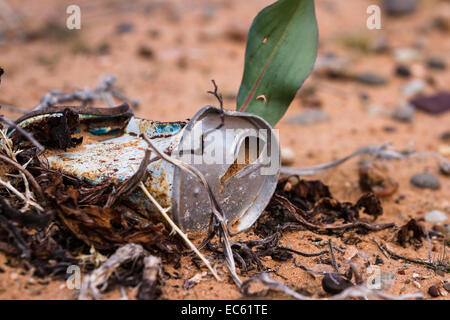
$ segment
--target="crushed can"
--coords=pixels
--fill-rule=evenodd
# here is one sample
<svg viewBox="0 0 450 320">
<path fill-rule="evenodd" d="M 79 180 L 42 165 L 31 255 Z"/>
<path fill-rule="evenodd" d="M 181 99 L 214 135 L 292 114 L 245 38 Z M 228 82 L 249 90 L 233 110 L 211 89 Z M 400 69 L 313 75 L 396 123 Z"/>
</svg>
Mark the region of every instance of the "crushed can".
<svg viewBox="0 0 450 320">
<path fill-rule="evenodd" d="M 94 185 L 106 182 L 121 183 L 134 175 L 142 162 L 148 145 L 140 136 L 145 133 L 159 150 L 198 169 L 204 176 L 223 211 L 233 232 L 242 232 L 251 227 L 264 210 L 276 188 L 280 170 L 280 148 L 277 132 L 261 117 L 248 113 L 229 111 L 213 106 L 205 106 L 188 121 L 166 122 L 147 120 L 134 117 L 127 106 L 119 106 L 104 112 L 99 108 L 85 107 L 77 110 L 80 122 L 85 124 L 79 134 L 99 136 L 104 139 L 84 143 L 69 152 L 60 150 L 46 150 L 44 154 L 50 168 L 82 179 Z M 183 230 L 191 232 L 204 230 L 210 224 L 212 212 L 207 191 L 197 177 L 159 157 L 152 151 L 147 169 L 148 174 L 144 184 L 152 196 L 164 207 L 170 209 L 167 213 Z M 135 210 L 148 218 L 161 220 L 161 216 L 157 209 L 138 187 L 124 201 Z M 38 125 L 44 118 L 62 116 L 61 108 L 32 113 L 17 121 L 17 125 L 25 129 Z"/>
</svg>

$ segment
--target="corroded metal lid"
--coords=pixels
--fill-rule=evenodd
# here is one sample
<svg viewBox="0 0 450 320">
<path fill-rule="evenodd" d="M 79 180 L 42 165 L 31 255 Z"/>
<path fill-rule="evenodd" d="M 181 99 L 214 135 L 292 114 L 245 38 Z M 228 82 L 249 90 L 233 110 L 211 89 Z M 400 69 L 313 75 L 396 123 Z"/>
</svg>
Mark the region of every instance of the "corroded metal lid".
<svg viewBox="0 0 450 320">
<path fill-rule="evenodd" d="M 241 232 L 249 228 L 261 214 L 270 200 L 276 186 L 279 174 L 280 164 L 280 149 L 277 135 L 268 123 L 260 117 L 252 114 L 228 111 L 221 112 L 219 108 L 212 106 L 205 106 L 190 121 L 183 130 L 183 134 L 179 146 L 171 155 L 195 167 L 204 175 L 227 218 L 234 232 Z M 205 228 L 210 221 L 211 215 L 210 203 L 206 190 L 198 179 L 180 168 L 175 168 L 172 201 L 172 213 L 178 224 L 185 230 L 197 230 Z"/>
</svg>

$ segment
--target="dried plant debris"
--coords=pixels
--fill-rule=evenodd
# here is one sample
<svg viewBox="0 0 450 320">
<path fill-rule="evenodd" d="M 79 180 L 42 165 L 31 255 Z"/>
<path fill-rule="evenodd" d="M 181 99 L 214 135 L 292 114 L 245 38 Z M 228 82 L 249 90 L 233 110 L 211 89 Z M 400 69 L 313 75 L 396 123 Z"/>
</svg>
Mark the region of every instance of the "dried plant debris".
<svg viewBox="0 0 450 320">
<path fill-rule="evenodd" d="M 112 187 L 108 185 L 90 187 L 86 182 L 65 179 L 57 175 L 52 177 L 50 173 L 46 173 L 37 178 L 44 184 L 44 193 L 51 201 L 62 222 L 80 239 L 91 245 L 103 249 L 110 249 L 124 243 L 140 243 L 150 250 L 152 246 L 169 253 L 179 251 L 177 242 L 167 240 L 169 233 L 163 223 L 156 223 L 136 214 L 128 216 L 124 212 L 132 210 L 125 207 L 120 209 L 103 207 L 109 197 L 107 191 Z"/>
<path fill-rule="evenodd" d="M 67 108 L 62 111 L 62 116 L 48 117 L 43 117 L 41 121 L 31 123 L 26 129 L 27 131 L 31 131 L 36 139 L 43 145 L 48 148 L 53 148 L 65 150 L 70 147 L 74 147 L 81 144 L 83 138 L 78 138 L 72 137 L 76 130 L 79 129 L 80 123 L 78 114 L 74 112 L 71 109 Z M 12 136 L 13 140 L 17 145 L 20 141 L 20 136 L 14 132 Z"/>
<path fill-rule="evenodd" d="M 106 287 L 108 282 L 107 281 L 116 269 L 122 264 L 127 261 L 132 261 L 146 254 L 142 246 L 135 244 L 128 244 L 118 249 L 107 261 L 106 261 L 98 268 L 84 278 L 79 297 L 80 300 L 86 300 L 91 298 L 100 299 L 102 295 L 100 286 Z"/>
<path fill-rule="evenodd" d="M 413 244 L 417 244 L 417 241 L 421 243 L 423 238 L 427 237 L 426 236 L 425 226 L 420 222 L 414 219 L 412 219 L 400 228 L 397 233 L 397 242 L 403 246 L 408 243 Z"/>
<path fill-rule="evenodd" d="M 116 88 L 116 77 L 112 75 L 108 75 L 100 78 L 99 83 L 94 89 L 85 88 L 80 90 L 76 89 L 71 93 L 65 93 L 58 90 L 53 90 L 49 92 L 42 97 L 39 105 L 33 110 L 39 110 L 58 105 L 70 103 L 80 104 L 84 106 L 91 104 L 98 101 L 104 101 L 109 107 L 113 107 L 116 103 L 115 100 L 128 104 L 134 108 L 139 108 L 139 101 L 127 98 L 123 93 Z"/>
<path fill-rule="evenodd" d="M 152 256 L 148 256 L 144 258 L 144 262 L 143 279 L 140 285 L 138 293 L 136 298 L 140 300 L 152 300 L 156 299 L 160 297 L 162 293 L 160 286 L 163 282 L 162 269 L 162 263 L 159 257 Z"/>
<path fill-rule="evenodd" d="M 373 194 L 369 193 L 362 196 L 356 204 L 345 202 L 340 202 L 332 197 L 328 187 L 319 181 L 306 181 L 301 179 L 297 176 L 292 176 L 281 179 L 272 200 L 267 209 L 269 214 L 261 218 L 257 223 L 256 230 L 265 233 L 272 233 L 283 224 L 291 223 L 296 223 L 315 232 L 322 233 L 336 232 L 341 233 L 351 229 L 356 229 L 361 232 L 376 231 L 394 227 L 394 224 L 388 224 L 372 225 L 360 218 L 360 212 L 364 212 L 376 218 L 383 213 L 382 207 L 377 197 Z M 344 223 L 336 224 L 337 220 L 343 220 Z M 264 228 L 265 223 L 269 224 L 270 228 Z"/>
<path fill-rule="evenodd" d="M 397 181 L 387 175 L 384 171 L 379 168 L 374 164 L 364 164 L 359 167 L 359 184 L 362 191 L 368 192 L 372 192 L 376 195 L 380 197 L 385 197 L 393 195 L 397 190 L 399 185 Z"/>
</svg>

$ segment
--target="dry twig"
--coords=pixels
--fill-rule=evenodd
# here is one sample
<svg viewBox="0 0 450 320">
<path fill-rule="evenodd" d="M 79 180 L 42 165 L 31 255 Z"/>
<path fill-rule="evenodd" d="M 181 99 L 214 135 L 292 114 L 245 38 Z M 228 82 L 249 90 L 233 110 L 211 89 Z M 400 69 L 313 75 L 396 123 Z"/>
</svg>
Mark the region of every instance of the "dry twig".
<svg viewBox="0 0 450 320">
<path fill-rule="evenodd" d="M 144 184 L 140 181 L 139 185 L 141 189 L 144 193 L 149 199 L 157 208 L 163 216 L 164 218 L 169 224 L 178 234 L 186 243 L 190 248 L 190 249 L 194 251 L 205 264 L 214 276 L 218 282 L 222 280 L 220 278 L 209 262 L 198 250 L 195 246 L 189 239 L 185 233 L 178 227 L 166 213 L 170 208 L 165 209 L 161 207 L 161 206 L 148 191 Z"/>
<path fill-rule="evenodd" d="M 35 179 L 31 174 L 31 173 L 18 163 L 15 161 L 5 156 L 0 154 L 0 160 L 8 164 L 13 166 L 18 170 L 23 173 L 26 177 L 31 183 L 35 191 L 41 200 L 45 199 L 43 192 L 40 186 Z"/>
<path fill-rule="evenodd" d="M 126 261 L 135 260 L 144 255 L 145 255 L 145 251 L 141 245 L 132 243 L 130 243 L 121 247 L 112 255 L 98 268 L 94 270 L 88 275 L 85 276 L 82 285 L 78 299 L 81 300 L 88 300 L 91 296 L 95 299 L 100 299 L 102 296 L 100 287 L 106 285 L 109 278 L 118 267 Z"/>
<path fill-rule="evenodd" d="M 161 290 L 157 287 L 161 281 L 163 273 L 161 260 L 159 257 L 151 256 L 151 255 L 144 258 L 144 267 L 142 279 L 142 283 L 140 284 L 138 293 L 136 297 L 140 300 L 153 300 L 157 298 L 161 294 Z"/>
<path fill-rule="evenodd" d="M 41 153 L 45 150 L 44 146 L 43 146 L 34 138 L 32 134 L 26 131 L 22 128 L 12 121 L 1 116 L 0 117 L 0 121 L 4 122 L 5 123 L 9 126 L 14 128 L 22 135 L 27 139 L 34 145 L 38 148 L 39 152 Z"/>
</svg>

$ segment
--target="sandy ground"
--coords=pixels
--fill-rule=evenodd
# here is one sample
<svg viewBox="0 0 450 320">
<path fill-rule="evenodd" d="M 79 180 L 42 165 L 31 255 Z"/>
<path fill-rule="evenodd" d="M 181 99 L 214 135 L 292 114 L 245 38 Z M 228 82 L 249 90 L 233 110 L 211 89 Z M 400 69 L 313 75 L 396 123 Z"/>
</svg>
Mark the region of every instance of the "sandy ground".
<svg viewBox="0 0 450 320">
<path fill-rule="evenodd" d="M 58 41 L 44 39 L 30 42 L 8 42 L 0 45 L 0 65 L 7 71 L 0 86 L 0 101 L 29 110 L 39 103 L 39 99 L 50 89 L 70 91 L 75 88 L 94 87 L 100 75 L 111 74 L 117 76 L 119 86 L 128 96 L 140 99 L 141 107 L 134 113 L 140 117 L 161 120 L 183 120 L 190 117 L 203 105 L 217 103 L 206 91 L 211 89 L 210 79 L 215 79 L 224 95 L 226 108 L 235 109 L 235 97 L 242 77 L 246 33 L 255 14 L 272 1 L 265 0 L 229 1 L 197 0 L 175 1 L 138 1 L 130 8 L 120 1 L 84 1 L 78 1 L 82 11 L 82 28 L 79 35 L 64 34 L 64 40 Z M 424 55 L 439 55 L 450 65 L 450 34 L 441 32 L 419 33 L 419 28 L 430 23 L 432 18 L 450 11 L 450 2 L 424 1 L 418 13 L 402 18 L 393 19 L 382 16 L 382 30 L 370 31 L 366 29 L 366 7 L 374 2 L 365 0 L 337 1 L 316 0 L 320 35 L 319 56 L 330 52 L 352 59 L 351 71 L 374 71 L 390 80 L 386 86 L 372 87 L 353 82 L 332 81 L 312 76 L 304 85 L 317 84 L 317 95 L 330 118 L 327 122 L 306 126 L 287 124 L 286 119 L 304 110 L 305 106 L 298 97 L 278 126 L 282 146 L 291 148 L 296 154 L 294 166 L 303 167 L 338 158 L 363 146 L 391 141 L 396 148 L 404 149 L 413 141 L 415 149 L 437 151 L 445 144 L 439 137 L 450 128 L 450 112 L 435 117 L 418 112 L 412 124 L 401 123 L 383 115 L 370 115 L 364 107 L 375 103 L 391 110 L 403 99 L 400 88 L 408 81 L 393 76 L 395 64 L 391 54 L 368 54 L 345 47 L 339 39 L 349 34 L 370 38 L 385 35 L 391 47 L 411 47 L 419 41 L 425 41 Z M 444 211 L 450 219 L 450 179 L 439 174 L 434 159 L 415 159 L 414 160 L 385 162 L 389 175 L 398 180 L 400 187 L 396 194 L 382 200 L 384 215 L 379 218 L 378 223 L 393 222 L 401 226 L 411 218 L 422 218 L 427 211 L 434 209 Z M 370 239 L 374 236 L 398 253 L 417 258 L 428 258 L 427 245 L 417 250 L 410 247 L 404 248 L 392 242 L 394 236 L 391 230 L 359 237 L 363 241 L 355 245 L 359 253 L 352 261 L 362 270 L 367 259 L 373 264 L 378 254 L 384 262 L 379 271 L 397 275 L 394 283 L 386 292 L 394 295 L 420 291 L 429 299 L 427 291 L 432 284 L 441 287 L 443 280 L 450 280 L 449 274 L 439 274 L 420 266 L 385 258 Z M 0 255 L 0 299 L 74 299 L 77 292 L 66 288 L 65 283 L 31 277 L 19 269 L 8 266 L 6 257 Z M 190 290 L 183 290 L 183 282 L 198 272 L 189 260 L 183 260 L 177 272 L 183 276 L 181 280 L 167 279 L 162 298 L 171 299 L 237 299 L 242 296 L 230 282 L 217 283 L 210 276 Z M 74 1 L 7 1 L 21 12 L 29 30 L 36 30 L 49 20 L 65 23 L 65 7 Z M 356 160 L 316 177 L 329 185 L 334 196 L 341 201 L 356 201 L 362 193 L 358 185 L 358 166 Z M 315 294 L 322 292 L 320 276 L 316 278 L 287 262 L 278 262 L 265 258 L 265 265 L 279 270 L 275 279 Z M 281 243 L 305 252 L 320 251 L 308 238 L 329 239 L 306 231 L 284 233 Z M 411 175 L 428 170 L 440 178 L 441 189 L 437 191 L 416 189 L 409 182 Z M 417 62 L 417 77 L 433 76 L 438 89 L 449 89 L 450 75 L 449 71 L 430 71 Z M 316 270 L 331 271 L 331 265 L 319 264 L 317 258 L 296 257 L 297 262 Z M 432 258 L 440 258 L 443 248 L 442 241 L 432 239 Z M 116 25 L 127 22 L 134 25 L 132 32 L 116 35 Z M 150 60 L 137 54 L 142 46 L 150 48 L 154 54 Z M 120 290 L 113 290 L 105 298 L 121 298 Z M 371 100 L 362 105 L 360 93 L 367 93 Z M 135 297 L 137 289 L 125 289 L 128 298 Z M 20 114 L 2 111 L 9 118 L 18 118 Z M 109 53 L 99 53 L 102 46 L 109 46 Z M 345 255 L 337 253 L 338 262 L 343 263 Z M 281 294 L 270 294 L 271 298 L 287 298 Z M 173 266 L 165 266 L 167 272 L 174 274 Z M 340 239 L 332 238 L 336 245 L 342 244 Z M 396 201 L 400 195 L 404 195 L 404 200 Z M 412 277 L 417 272 L 419 279 Z M 385 129 L 392 126 L 395 131 Z"/>
</svg>

